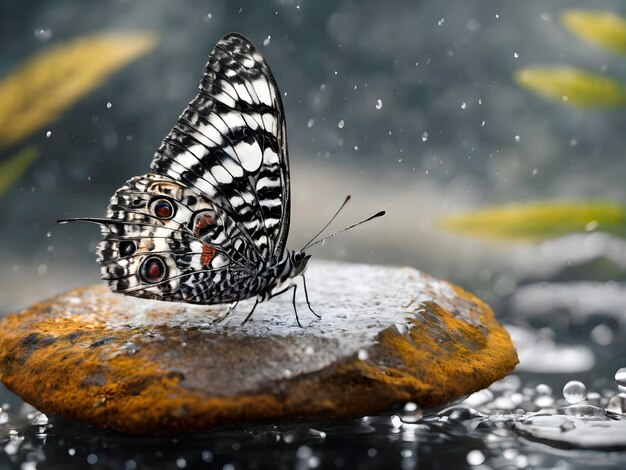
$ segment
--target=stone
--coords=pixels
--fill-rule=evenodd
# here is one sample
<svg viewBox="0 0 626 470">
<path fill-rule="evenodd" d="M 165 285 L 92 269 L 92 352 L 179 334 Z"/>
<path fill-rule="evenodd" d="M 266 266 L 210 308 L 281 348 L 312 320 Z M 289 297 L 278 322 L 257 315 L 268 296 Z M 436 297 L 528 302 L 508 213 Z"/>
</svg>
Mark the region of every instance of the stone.
<svg viewBox="0 0 626 470">
<path fill-rule="evenodd" d="M 307 310 L 302 289 L 298 288 L 297 308 L 303 327 L 297 327 L 291 295 L 283 295 L 259 305 L 248 323 L 241 325 L 253 301 L 242 302 L 225 318 L 226 306 L 200 306 L 146 300 L 112 293 L 102 284 L 75 289 L 0 319 L 0 380 L 12 391 L 44 413 L 80 420 L 99 427 L 131 433 L 166 433 L 198 430 L 214 426 L 257 421 L 349 417 L 378 413 L 412 402 L 423 408 L 433 408 L 480 390 L 512 371 L 518 359 L 509 336 L 486 304 L 458 287 L 412 269 L 328 262 L 312 262 L 306 276 L 312 306 L 321 316 L 320 320 Z"/>
</svg>

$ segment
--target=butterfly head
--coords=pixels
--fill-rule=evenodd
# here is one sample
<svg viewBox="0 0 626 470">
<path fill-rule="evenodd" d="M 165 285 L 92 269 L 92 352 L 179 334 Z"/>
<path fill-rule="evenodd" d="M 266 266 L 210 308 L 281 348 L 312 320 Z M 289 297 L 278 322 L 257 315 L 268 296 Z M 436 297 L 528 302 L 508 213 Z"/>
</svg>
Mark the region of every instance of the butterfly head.
<svg viewBox="0 0 626 470">
<path fill-rule="evenodd" d="M 292 267 L 292 277 L 304 274 L 307 268 L 308 262 L 311 256 L 304 253 L 304 251 L 292 251 L 290 255 L 290 259 Z"/>
</svg>

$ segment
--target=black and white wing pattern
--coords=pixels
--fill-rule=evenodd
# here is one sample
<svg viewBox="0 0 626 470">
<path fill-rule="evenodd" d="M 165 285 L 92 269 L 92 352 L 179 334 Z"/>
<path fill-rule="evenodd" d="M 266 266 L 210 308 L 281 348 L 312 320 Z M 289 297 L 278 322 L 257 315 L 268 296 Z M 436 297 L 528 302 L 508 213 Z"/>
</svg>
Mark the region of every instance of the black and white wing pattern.
<svg viewBox="0 0 626 470">
<path fill-rule="evenodd" d="M 98 259 L 102 267 L 102 276 L 115 291 L 146 298 L 207 304 L 241 300 L 258 294 L 257 273 L 283 256 L 289 226 L 290 204 L 289 174 L 285 122 L 280 93 L 268 66 L 258 50 L 240 34 L 229 34 L 219 41 L 210 56 L 198 95 L 191 101 L 157 151 L 148 174 L 132 178 L 113 195 L 105 219 L 93 220 L 101 224 L 103 239 L 98 248 Z"/>
<path fill-rule="evenodd" d="M 168 176 L 196 190 L 206 198 L 213 201 L 236 220 L 242 232 L 249 235 L 260 257 L 267 261 L 278 258 L 284 249 L 289 228 L 290 200 L 289 173 L 287 152 L 286 127 L 281 97 L 271 71 L 258 50 L 243 36 L 233 33 L 224 37 L 217 43 L 209 59 L 198 94 L 181 115 L 176 125 L 164 140 L 150 167 L 156 173 Z"/>
</svg>

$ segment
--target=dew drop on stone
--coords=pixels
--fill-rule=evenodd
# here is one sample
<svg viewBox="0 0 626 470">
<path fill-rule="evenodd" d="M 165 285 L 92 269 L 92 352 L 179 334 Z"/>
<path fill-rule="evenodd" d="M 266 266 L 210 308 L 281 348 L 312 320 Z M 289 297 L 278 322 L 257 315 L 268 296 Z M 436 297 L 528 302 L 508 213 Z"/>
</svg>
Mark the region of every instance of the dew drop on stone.
<svg viewBox="0 0 626 470">
<path fill-rule="evenodd" d="M 485 460 L 485 457 L 483 453 L 479 450 L 472 450 L 466 455 L 466 460 L 469 465 L 475 466 L 483 464 Z"/>
<path fill-rule="evenodd" d="M 563 396 L 569 403 L 573 404 L 581 401 L 586 398 L 586 386 L 582 382 L 576 381 L 570 381 L 563 387 Z"/>
<path fill-rule="evenodd" d="M 607 410 L 615 413 L 622 414 L 626 414 L 626 393 L 622 392 L 614 395 L 610 398 L 607 406 Z"/>
<path fill-rule="evenodd" d="M 615 374 L 615 380 L 619 390 L 622 392 L 626 392 L 626 367 L 622 368 L 620 368 Z"/>
<path fill-rule="evenodd" d="M 38 28 L 34 31 L 34 35 L 36 39 L 43 42 L 48 41 L 52 36 L 52 30 L 49 28 Z"/>
<path fill-rule="evenodd" d="M 383 106 L 382 100 L 380 99 L 378 99 L 376 105 L 376 109 L 381 109 Z"/>
<path fill-rule="evenodd" d="M 426 142 L 428 139 L 428 132 L 424 131 L 422 135 L 422 142 Z"/>
<path fill-rule="evenodd" d="M 45 135 L 46 135 L 47 138 L 51 137 L 52 133 L 51 131 L 47 131 Z"/>
<path fill-rule="evenodd" d="M 112 106 L 112 103 L 111 102 L 107 102 L 106 105 L 106 106 L 109 110 Z"/>
<path fill-rule="evenodd" d="M 344 120 L 340 120 L 338 123 L 338 128 L 340 128 L 340 129 L 344 127 L 345 123 Z"/>
</svg>

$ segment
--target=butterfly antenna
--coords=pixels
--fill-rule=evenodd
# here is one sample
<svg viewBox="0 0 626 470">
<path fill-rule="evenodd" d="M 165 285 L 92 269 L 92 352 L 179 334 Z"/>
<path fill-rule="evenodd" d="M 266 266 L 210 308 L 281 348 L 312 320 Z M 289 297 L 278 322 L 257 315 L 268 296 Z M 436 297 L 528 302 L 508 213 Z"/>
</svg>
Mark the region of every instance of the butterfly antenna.
<svg viewBox="0 0 626 470">
<path fill-rule="evenodd" d="M 62 224 L 66 224 L 70 222 L 75 222 L 77 221 L 82 222 L 86 222 L 98 224 L 105 224 L 113 222 L 110 219 L 102 218 L 84 217 L 86 218 L 73 218 L 59 219 L 58 218 L 57 223 Z"/>
<path fill-rule="evenodd" d="M 335 232 L 320 239 L 312 243 L 304 248 L 308 248 L 323 242 L 328 239 L 340 234 L 357 226 L 379 217 L 385 216 L 385 211 L 381 211 L 367 218 L 349 226 L 339 231 Z"/>
<path fill-rule="evenodd" d="M 329 226 L 338 215 L 341 211 L 344 208 L 351 198 L 351 197 L 352 196 L 348 195 L 342 204 L 326 225 L 304 246 L 301 251 L 302 251 L 306 250 L 315 239 Z"/>
</svg>

